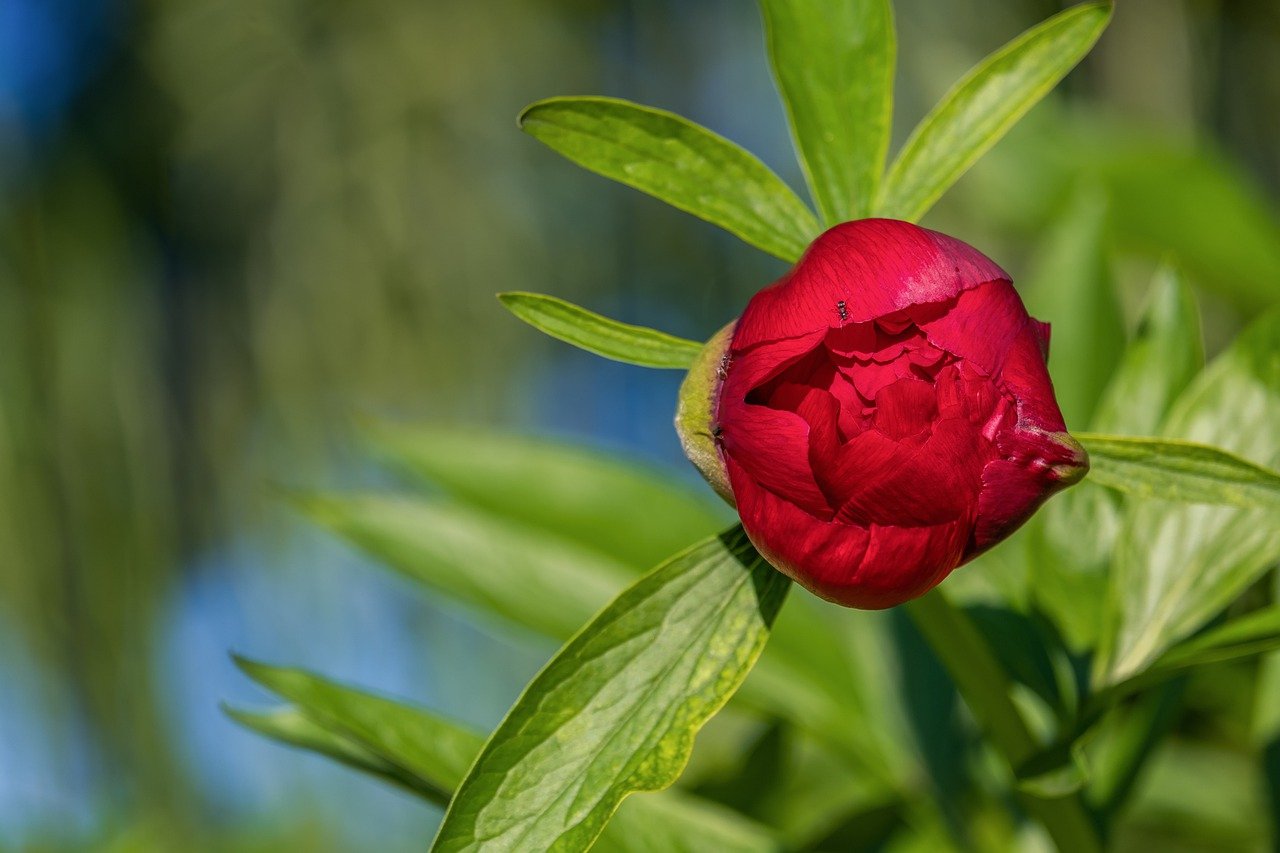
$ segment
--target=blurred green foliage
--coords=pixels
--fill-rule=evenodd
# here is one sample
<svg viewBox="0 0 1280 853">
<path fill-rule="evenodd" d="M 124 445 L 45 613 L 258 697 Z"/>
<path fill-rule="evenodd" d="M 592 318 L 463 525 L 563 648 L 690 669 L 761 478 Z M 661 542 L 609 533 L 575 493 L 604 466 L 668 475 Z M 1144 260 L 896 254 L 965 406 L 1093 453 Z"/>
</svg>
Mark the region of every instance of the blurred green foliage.
<svg viewBox="0 0 1280 853">
<path fill-rule="evenodd" d="M 263 543 L 262 571 L 271 571 L 273 546 L 296 535 L 263 485 L 312 486 L 365 476 L 344 467 L 352 417 L 372 410 L 463 426 L 481 423 L 596 436 L 619 421 L 601 413 L 632 400 L 633 428 L 602 439 L 669 463 L 678 457 L 668 411 L 622 379 L 611 397 L 566 388 L 586 363 L 509 319 L 492 298 L 498 290 L 550 291 L 625 319 L 704 339 L 782 267 L 688 217 L 572 169 L 514 130 L 516 111 L 547 92 L 604 93 L 675 109 L 757 152 L 794 187 L 801 187 L 764 60 L 762 25 L 752 4 L 563 0 L 502 0 L 481 4 L 379 0 L 358 4 L 288 0 L 188 0 L 121 5 L 100 34 L 103 55 L 52 129 L 6 126 L 0 221 L 0 622 L 35 659 L 39 675 L 2 689 L 53 698 L 41 704 L 50 730 L 85 734 L 54 751 L 84 750 L 91 821 L 72 830 L 51 813 L 27 815 L 10 843 L 115 849 L 338 847 L 324 816 L 302 810 L 226 821 L 184 761 L 156 659 L 167 639 L 159 627 L 199 556 L 235 536 Z M 1280 299 L 1280 146 L 1274 121 L 1280 84 L 1280 3 L 1125 0 L 1095 54 L 949 194 L 924 222 L 982 247 L 1028 286 L 1055 323 L 1054 376 L 1071 389 L 1069 425 L 1084 428 L 1116 363 L 1115 332 L 1138 324 L 1153 268 L 1172 255 L 1197 289 L 1209 351 L 1220 350 L 1251 313 Z M 1268 661 L 1271 677 L 1255 690 L 1250 662 L 1190 676 L 1177 714 L 1135 704 L 1131 715 L 1177 735 L 1147 766 L 1119 838 L 1123 849 L 1261 849 L 1273 833 L 1280 670 Z M 833 792 L 831 757 L 807 733 L 728 719 L 707 732 L 690 783 L 759 809 L 798 842 L 841 850 L 853 834 L 920 818 L 858 779 Z M 873 687 L 894 674 L 882 659 L 849 668 L 847 692 L 811 679 L 779 705 L 768 658 L 745 689 L 770 716 L 803 718 L 893 785 L 922 784 L 914 752 L 947 780 L 949 737 L 968 738 L 944 678 L 922 650 L 907 669 L 904 690 L 941 700 L 904 721 Z M 898 139 L 975 59 L 1060 6 L 1041 0 L 899 1 Z M 779 781 L 793 796 L 724 790 L 745 739 L 756 744 L 751 767 L 768 766 L 772 736 L 795 742 Z M 956 576 L 978 599 L 1001 581 L 999 552 Z M 899 625 L 839 637 L 832 656 L 864 656 Z M 654 542 L 652 557 L 630 544 L 609 557 L 637 569 L 674 549 Z M 974 843 L 1008 837 L 995 815 L 964 829 Z M 840 732 L 848 695 L 874 726 Z M 1115 290 L 1063 293 L 1083 269 Z M 784 623 L 771 654 L 805 663 L 805 641 L 787 650 Z M 823 618 L 805 619 L 796 600 L 782 615 L 821 635 Z M 484 694 L 484 671 L 443 689 Z M 1124 744 L 1120 724 L 1102 742 Z M 717 762 L 716 737 L 733 745 Z"/>
</svg>

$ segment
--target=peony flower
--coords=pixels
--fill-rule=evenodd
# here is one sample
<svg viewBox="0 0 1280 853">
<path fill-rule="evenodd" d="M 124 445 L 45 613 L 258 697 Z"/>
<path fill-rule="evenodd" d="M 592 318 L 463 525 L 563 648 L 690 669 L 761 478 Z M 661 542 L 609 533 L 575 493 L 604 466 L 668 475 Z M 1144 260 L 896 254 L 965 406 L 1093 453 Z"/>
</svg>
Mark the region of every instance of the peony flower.
<svg viewBox="0 0 1280 853">
<path fill-rule="evenodd" d="M 1087 470 L 1087 455 L 1067 433 L 1046 368 L 1049 328 L 1028 315 L 1006 272 L 981 253 L 956 239 L 902 221 L 870 219 L 840 224 L 821 235 L 787 276 L 753 296 L 741 318 L 711 341 L 686 383 L 677 422 L 691 459 L 736 507 L 751 542 L 774 566 L 823 598 L 858 608 L 888 608 L 925 593 L 957 567 L 1007 537 L 1052 493 L 1079 480 Z"/>
</svg>

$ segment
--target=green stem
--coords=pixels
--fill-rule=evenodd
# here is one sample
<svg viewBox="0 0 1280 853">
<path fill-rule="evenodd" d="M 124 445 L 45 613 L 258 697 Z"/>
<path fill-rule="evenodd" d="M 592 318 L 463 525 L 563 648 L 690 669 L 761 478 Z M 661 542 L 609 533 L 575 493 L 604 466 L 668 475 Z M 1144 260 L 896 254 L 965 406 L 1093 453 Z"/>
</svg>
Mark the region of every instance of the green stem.
<svg viewBox="0 0 1280 853">
<path fill-rule="evenodd" d="M 985 734 L 1008 762 L 1014 773 L 1039 751 L 1039 746 L 1011 697 L 1008 675 L 979 631 L 963 612 L 951 604 L 940 590 L 935 590 L 905 606 L 908 613 L 947 671 Z M 1078 793 L 1060 798 L 1047 798 L 1018 790 L 1017 799 L 1026 812 L 1042 824 L 1060 850 L 1072 853 L 1098 853 L 1102 848 L 1095 822 Z"/>
</svg>

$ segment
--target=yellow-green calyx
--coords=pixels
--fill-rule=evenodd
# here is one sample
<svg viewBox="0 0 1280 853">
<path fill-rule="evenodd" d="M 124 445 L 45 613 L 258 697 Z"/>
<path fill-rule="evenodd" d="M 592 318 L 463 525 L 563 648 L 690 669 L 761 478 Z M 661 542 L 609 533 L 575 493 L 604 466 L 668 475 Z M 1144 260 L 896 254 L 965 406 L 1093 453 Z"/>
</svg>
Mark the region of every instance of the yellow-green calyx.
<svg viewBox="0 0 1280 853">
<path fill-rule="evenodd" d="M 726 470 L 717 441 L 716 411 L 717 399 L 727 366 L 725 362 L 735 323 L 731 322 L 711 337 L 695 359 L 680 388 L 675 419 L 675 426 L 686 456 L 718 494 L 731 505 L 735 505 Z"/>
</svg>

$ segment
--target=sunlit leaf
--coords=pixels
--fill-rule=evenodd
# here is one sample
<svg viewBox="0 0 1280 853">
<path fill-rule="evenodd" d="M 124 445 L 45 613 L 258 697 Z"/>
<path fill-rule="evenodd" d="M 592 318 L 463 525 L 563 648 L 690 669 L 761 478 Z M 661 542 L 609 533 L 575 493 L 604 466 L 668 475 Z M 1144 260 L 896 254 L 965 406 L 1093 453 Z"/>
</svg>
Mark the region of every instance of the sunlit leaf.
<svg viewBox="0 0 1280 853">
<path fill-rule="evenodd" d="M 442 806 L 447 803 L 449 792 L 444 792 L 396 766 L 351 739 L 336 733 L 316 722 L 296 707 L 282 707 L 266 711 L 252 711 L 224 706 L 223 711 L 233 720 L 246 728 L 278 742 L 323 755 L 345 765 L 406 788 Z"/>
<path fill-rule="evenodd" d="M 498 298 L 512 314 L 544 333 L 580 348 L 613 360 L 649 367 L 683 369 L 687 370 L 702 347 L 699 343 L 675 337 L 653 329 L 621 323 L 594 313 L 559 298 L 541 294 L 521 292 L 500 293 Z"/>
<path fill-rule="evenodd" d="M 789 118 L 796 147 L 816 203 L 827 225 L 870 215 L 885 159 L 891 130 L 896 42 L 890 0 L 761 0 L 766 36 L 773 71 Z"/>
<path fill-rule="evenodd" d="M 1174 677 L 1191 668 L 1258 655 L 1280 648 L 1280 607 L 1272 606 L 1238 617 L 1174 646 L 1138 674 L 1113 686 L 1098 696 L 1097 702 L 1110 702 Z"/>
<path fill-rule="evenodd" d="M 528 849 L 586 848 L 622 800 L 631 792 L 662 789 L 675 781 L 687 761 L 694 735 L 736 690 L 762 650 L 790 582 L 756 556 L 739 527 L 672 558 L 627 590 L 569 642 L 534 680 L 492 736 L 454 798 L 434 846 L 438 851 L 474 849 L 481 844 Z"/>
<path fill-rule="evenodd" d="M 1091 466 L 1089 476 L 1091 481 L 1143 499 L 1159 498 L 1172 501 L 1280 509 L 1280 474 L 1247 461 L 1217 448 L 1183 441 L 1090 434 L 1076 434 L 1089 453 Z"/>
<path fill-rule="evenodd" d="M 1177 641 L 1190 635 L 1223 609 L 1280 558 L 1280 513 L 1277 509 L 1178 504 L 1160 499 L 1134 503 L 1119 539 L 1112 575 L 1112 600 L 1106 654 L 1098 656 L 1095 676 L 1101 683 L 1113 683 L 1135 675 Z M 1273 467 L 1280 462 L 1280 433 L 1273 427 L 1280 419 L 1280 316 L 1272 312 L 1256 322 L 1204 371 L 1176 403 L 1162 431 L 1165 436 L 1219 447 L 1258 465 Z"/>
<path fill-rule="evenodd" d="M 667 471 L 612 454 L 554 441 L 483 431 L 381 422 L 365 425 L 364 434 L 375 451 L 430 487 L 440 488 L 466 502 L 518 522 L 541 527 L 645 570 L 676 551 L 723 528 L 733 516 L 707 491 L 691 489 Z"/>
<path fill-rule="evenodd" d="M 1067 74 L 1090 49 L 1105 28 L 1111 13 L 1111 4 L 1092 2 L 1075 6 L 1035 26 L 982 61 L 963 78 L 918 125 L 896 159 L 882 187 L 877 214 L 912 221 L 922 217 L 941 194 Z"/>
<path fill-rule="evenodd" d="M 343 763 L 404 786 L 441 805 L 446 804 L 485 743 L 481 734 L 429 711 L 348 687 L 301 670 L 275 667 L 240 659 L 236 662 L 250 677 L 296 705 L 267 712 L 226 711 L 233 719 L 262 734 L 288 744 L 324 754 Z M 676 790 L 629 799 L 592 849 L 624 853 L 717 850 L 764 853 L 778 848 L 768 831 L 739 814 Z"/>
<path fill-rule="evenodd" d="M 1107 577 L 1120 524 L 1123 499 L 1109 490 L 1085 487 L 1072 489 L 1052 500 L 1028 525 L 1033 576 L 1031 588 L 1040 609 L 1054 620 L 1070 647 L 1078 651 L 1096 646 L 1103 621 L 1103 611 L 1096 603 L 1106 597 Z M 1199 316 L 1194 295 L 1181 276 L 1167 266 L 1156 274 L 1147 305 L 1133 340 L 1124 351 L 1090 423 L 1098 431 L 1144 435 L 1155 433 L 1173 401 L 1204 365 Z M 1052 365 L 1061 364 L 1061 358 L 1053 357 Z"/>
<path fill-rule="evenodd" d="M 518 120 L 522 129 L 569 159 L 590 170 L 640 190 L 728 230 L 749 243 L 784 260 L 795 261 L 819 231 L 819 225 L 808 208 L 787 185 L 754 156 L 729 141 L 673 113 L 606 97 L 559 97 L 536 102 L 525 109 Z"/>
<path fill-rule="evenodd" d="M 483 743 L 482 736 L 437 714 L 336 683 L 302 670 L 270 666 L 238 657 L 235 662 L 250 678 L 298 706 L 307 717 L 326 730 L 351 741 L 414 780 L 418 789 L 430 792 L 442 803 L 448 800 Z"/>
</svg>

